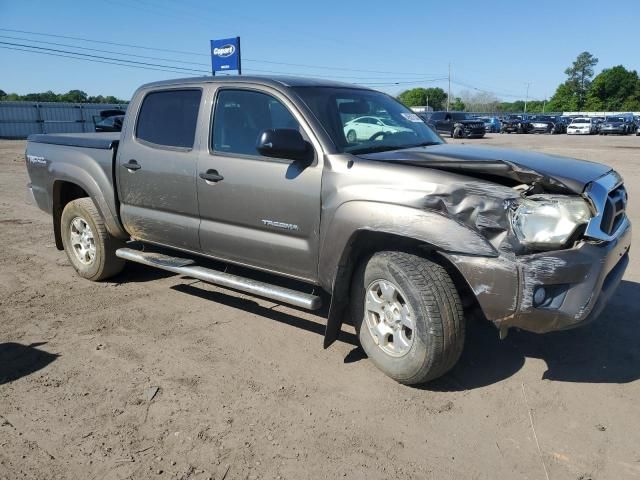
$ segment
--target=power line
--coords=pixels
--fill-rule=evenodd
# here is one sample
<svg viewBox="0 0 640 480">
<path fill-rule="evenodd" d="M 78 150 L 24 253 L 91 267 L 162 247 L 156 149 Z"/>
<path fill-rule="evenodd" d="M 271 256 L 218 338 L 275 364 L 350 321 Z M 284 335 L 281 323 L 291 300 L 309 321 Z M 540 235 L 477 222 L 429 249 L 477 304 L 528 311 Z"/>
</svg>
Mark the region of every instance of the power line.
<svg viewBox="0 0 640 480">
<path fill-rule="evenodd" d="M 146 62 L 142 62 L 112 57 L 107 57 L 96 55 L 73 52 L 65 50 L 42 47 L 16 43 L 0 41 L 0 44 L 16 47 L 20 47 L 59 53 L 70 54 L 85 57 L 119 62 L 123 62 L 145 66 L 168 68 L 174 69 L 174 71 L 186 73 L 208 73 L 208 71 L 175 66 L 162 65 Z"/>
<path fill-rule="evenodd" d="M 192 65 L 209 67 L 210 63 L 194 62 L 188 62 L 166 58 L 134 54 L 113 50 L 106 50 L 73 45 L 66 43 L 53 42 L 41 40 L 36 40 L 28 38 L 4 35 L 0 35 L 1 38 L 31 42 L 40 44 L 67 47 L 78 50 L 114 54 L 137 58 L 156 60 L 168 62 L 182 63 Z M 368 76 L 364 77 L 348 75 L 331 75 L 331 78 L 340 78 L 356 80 L 358 79 L 385 80 L 392 80 L 386 77 L 378 77 Z M 294 73 L 252 68 L 246 70 L 255 72 L 287 75 L 291 75 Z M 202 73 L 208 73 L 209 69 L 205 72 L 203 69 Z M 315 74 L 308 74 L 315 76 Z"/>
<path fill-rule="evenodd" d="M 127 67 L 140 69 L 145 70 L 150 70 L 167 72 L 172 73 L 181 73 L 175 71 L 162 68 L 147 67 L 129 64 L 117 63 L 119 62 L 104 61 L 95 59 L 85 58 L 61 54 L 26 49 L 14 47 L 8 47 L 0 45 L 0 49 L 19 51 L 44 55 L 67 58 L 86 61 L 90 62 L 114 65 L 123 66 Z"/>
<path fill-rule="evenodd" d="M 114 42 L 90 39 L 79 37 L 55 34 L 51 34 L 14 29 L 0 28 L 1 31 L 48 37 L 57 38 L 117 46 L 170 53 L 188 55 L 209 57 L 211 54 L 199 52 L 177 50 Z M 345 67 L 341 67 L 285 62 L 247 58 L 243 58 L 243 62 L 249 62 L 298 67 L 309 68 L 316 68 L 325 70 L 348 71 L 364 73 L 374 73 L 401 76 L 442 76 L 445 74 L 439 73 L 430 74 L 424 73 L 419 73 L 360 69 Z"/>
<path fill-rule="evenodd" d="M 31 53 L 36 53 L 59 57 L 68 58 L 79 60 L 92 61 L 99 63 L 122 66 L 132 67 L 142 69 L 184 74 L 185 70 L 200 73 L 208 73 L 208 71 L 186 69 L 169 65 L 157 64 L 145 62 L 140 62 L 118 58 L 86 54 L 65 50 L 48 48 L 0 41 L 0 48 Z M 360 83 L 361 85 L 374 86 L 387 86 L 416 83 L 423 83 L 437 81 L 441 79 L 423 79 L 412 81 L 402 81 L 385 83 L 381 82 L 375 83 Z M 274 72 L 281 74 L 288 74 L 285 72 Z M 303 75 L 297 75 L 299 76 L 310 77 Z"/>
<path fill-rule="evenodd" d="M 96 52 L 126 55 L 131 57 L 163 61 L 200 66 L 211 66 L 208 63 L 184 61 L 160 57 L 147 56 L 110 50 L 97 49 L 93 48 L 48 41 L 31 39 L 32 38 L 19 37 L 4 35 L 0 35 L 0 38 L 25 41 L 38 43 L 46 45 L 62 46 L 76 49 Z"/>
</svg>

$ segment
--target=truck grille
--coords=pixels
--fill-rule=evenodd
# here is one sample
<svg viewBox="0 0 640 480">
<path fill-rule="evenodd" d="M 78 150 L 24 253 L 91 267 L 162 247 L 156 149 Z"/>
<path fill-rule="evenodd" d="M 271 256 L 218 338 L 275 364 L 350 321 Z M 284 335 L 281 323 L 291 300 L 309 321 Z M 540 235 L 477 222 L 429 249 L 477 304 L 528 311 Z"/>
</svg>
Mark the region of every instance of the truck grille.
<svg viewBox="0 0 640 480">
<path fill-rule="evenodd" d="M 596 212 L 595 216 L 589 222 L 586 229 L 585 236 L 600 240 L 608 241 L 614 238 L 621 227 L 628 222 L 626 214 L 627 194 L 626 190 L 622 182 L 622 178 L 615 172 L 612 172 L 591 183 L 588 187 L 586 193 L 595 208 Z"/>
</svg>

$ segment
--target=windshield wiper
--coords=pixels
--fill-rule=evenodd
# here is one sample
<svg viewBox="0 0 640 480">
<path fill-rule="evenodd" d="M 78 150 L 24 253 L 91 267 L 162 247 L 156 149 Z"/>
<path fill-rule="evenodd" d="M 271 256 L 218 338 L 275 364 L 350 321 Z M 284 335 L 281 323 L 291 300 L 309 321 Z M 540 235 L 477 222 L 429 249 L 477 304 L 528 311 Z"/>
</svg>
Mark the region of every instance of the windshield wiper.
<svg viewBox="0 0 640 480">
<path fill-rule="evenodd" d="M 401 147 L 404 148 L 414 148 L 418 147 L 429 146 L 439 145 L 442 143 L 440 142 L 426 141 L 428 142 L 424 142 L 417 144 Z"/>
<path fill-rule="evenodd" d="M 381 145 L 377 146 L 365 147 L 348 151 L 348 153 L 355 154 L 360 154 L 382 152 L 395 150 L 399 150 L 424 146 L 440 145 L 440 142 L 434 142 L 431 141 L 427 142 L 423 142 L 418 144 L 404 145 Z"/>
<path fill-rule="evenodd" d="M 407 147 L 400 146 L 381 145 L 377 146 L 373 146 L 360 148 L 348 151 L 348 153 L 355 154 L 374 153 L 378 152 L 382 152 L 401 149 Z"/>
</svg>

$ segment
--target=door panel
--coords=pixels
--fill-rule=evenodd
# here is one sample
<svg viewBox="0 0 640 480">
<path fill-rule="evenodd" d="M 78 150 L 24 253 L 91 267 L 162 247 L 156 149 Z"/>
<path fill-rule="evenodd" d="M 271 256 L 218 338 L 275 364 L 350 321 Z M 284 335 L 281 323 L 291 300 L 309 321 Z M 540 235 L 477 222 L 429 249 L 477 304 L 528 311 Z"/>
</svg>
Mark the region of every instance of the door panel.
<svg viewBox="0 0 640 480">
<path fill-rule="evenodd" d="M 213 123 L 211 153 L 203 152 L 200 157 L 198 167 L 199 174 L 214 170 L 224 179 L 216 182 L 207 181 L 197 176 L 197 187 L 201 220 L 200 241 L 203 252 L 219 258 L 313 281 L 317 275 L 318 238 L 320 218 L 320 201 L 321 169 L 318 163 L 310 166 L 292 161 L 262 157 L 254 149 L 259 133 L 266 128 L 301 128 L 299 122 L 285 105 L 286 99 L 255 90 L 223 89 L 218 91 Z"/>
<path fill-rule="evenodd" d="M 121 218 L 126 229 L 134 238 L 195 251 L 199 250 L 198 232 L 199 222 L 196 184 L 197 152 L 193 151 L 200 100 L 202 95 L 200 89 L 153 91 L 144 98 L 138 117 L 136 133 L 132 124 L 126 133 L 127 141 L 123 142 L 118 153 L 117 172 Z"/>
</svg>

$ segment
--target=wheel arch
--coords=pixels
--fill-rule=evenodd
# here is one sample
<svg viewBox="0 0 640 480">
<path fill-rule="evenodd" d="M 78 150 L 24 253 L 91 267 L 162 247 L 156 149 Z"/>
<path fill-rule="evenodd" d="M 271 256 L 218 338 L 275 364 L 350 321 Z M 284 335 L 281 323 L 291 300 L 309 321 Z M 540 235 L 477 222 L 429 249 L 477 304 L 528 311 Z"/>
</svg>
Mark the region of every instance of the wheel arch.
<svg viewBox="0 0 640 480">
<path fill-rule="evenodd" d="M 64 250 L 62 239 L 61 224 L 60 225 L 63 210 L 67 204 L 76 199 L 90 197 L 85 188 L 74 182 L 63 180 L 57 180 L 53 182 L 52 195 L 52 211 L 54 235 L 56 248 L 59 250 Z"/>
<path fill-rule="evenodd" d="M 385 231 L 379 231 L 367 229 L 359 229 L 352 234 L 341 254 L 336 269 L 331 288 L 331 303 L 329 309 L 324 341 L 324 348 L 328 348 L 337 339 L 349 308 L 352 279 L 358 265 L 377 252 L 387 250 L 400 251 L 419 255 L 428 258 L 444 267 L 450 275 L 457 290 L 462 298 L 464 309 L 477 310 L 478 304 L 475 296 L 463 275 L 453 264 L 448 256 L 443 255 L 445 250 L 440 246 L 416 237 Z"/>
</svg>

